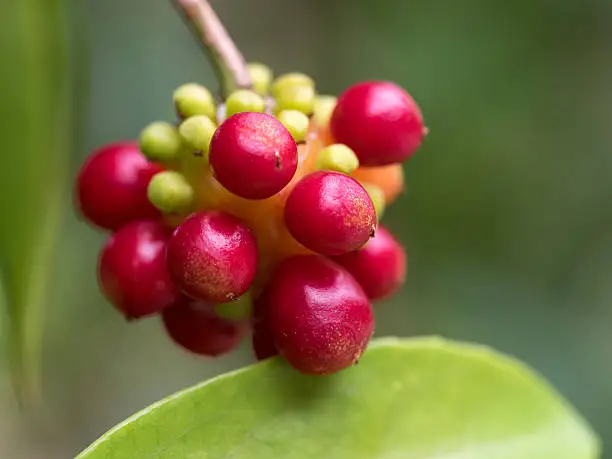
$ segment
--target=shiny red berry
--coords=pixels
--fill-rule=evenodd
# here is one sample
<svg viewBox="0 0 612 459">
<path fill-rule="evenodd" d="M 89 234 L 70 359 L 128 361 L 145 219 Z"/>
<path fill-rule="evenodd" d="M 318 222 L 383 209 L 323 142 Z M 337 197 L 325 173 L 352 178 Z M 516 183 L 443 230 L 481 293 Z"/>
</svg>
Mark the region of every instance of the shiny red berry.
<svg viewBox="0 0 612 459">
<path fill-rule="evenodd" d="M 360 250 L 335 257 L 334 261 L 339 263 L 355 277 L 371 300 L 379 300 L 389 297 L 401 287 L 405 280 L 407 268 L 407 261 L 405 251 L 403 247 L 388 230 L 379 226 L 375 236 Z"/>
<path fill-rule="evenodd" d="M 288 229 L 295 239 L 310 250 L 326 255 L 337 255 L 359 249 L 374 235 L 377 223 L 375 208 L 367 192 L 356 180 L 341 173 L 325 171 L 317 171 L 301 179 L 290 194 L 285 207 L 285 221 Z"/>
<path fill-rule="evenodd" d="M 248 323 L 244 321 L 234 321 L 222 318 L 215 314 L 213 304 L 204 301 L 194 300 L 183 297 L 178 303 L 166 309 L 162 315 L 164 327 L 173 341 L 190 352 L 206 356 L 217 356 L 227 353 L 237 347 L 248 330 Z"/>
<path fill-rule="evenodd" d="M 267 290 L 254 301 L 252 329 L 252 345 L 255 355 L 258 360 L 263 360 L 278 355 L 279 351 L 276 347 L 269 324 L 269 296 Z"/>
<path fill-rule="evenodd" d="M 135 220 L 154 218 L 159 217 L 159 212 L 149 201 L 147 195 L 147 189 L 150 179 L 163 169 L 159 166 L 149 162 L 139 150 L 137 143 L 131 142 L 119 142 L 104 146 L 92 154 L 82 167 L 77 180 L 76 199 L 80 212 L 86 220 L 104 229 L 117 230 L 129 222 Z"/>
<path fill-rule="evenodd" d="M 248 290 L 255 277 L 258 257 L 255 237 L 249 229 L 242 221 L 227 213 L 219 211 L 203 211 L 191 215 L 176 228 L 168 243 L 167 254 L 168 269 L 176 284 L 188 295 L 194 298 L 219 303 L 223 303 L 238 298 Z"/>
<path fill-rule="evenodd" d="M 354 150 L 360 161 L 361 166 L 376 166 L 402 162 L 409 158 L 420 146 L 425 132 L 422 114 L 417 104 L 405 90 L 393 83 L 376 81 L 356 84 L 345 91 L 339 98 L 330 122 L 331 133 L 336 141 L 347 145 Z"/>
<path fill-rule="evenodd" d="M 274 341 L 280 352 L 291 365 L 302 373 L 313 374 L 331 374 L 350 366 L 357 362 L 365 350 L 374 329 L 374 318 L 371 305 L 363 290 L 354 278 L 345 270 L 337 264 L 321 256 L 313 255 L 302 255 L 286 259 L 276 269 L 270 283 L 270 300 L 269 321 Z"/>
<path fill-rule="evenodd" d="M 282 190 L 291 180 L 297 170 L 297 145 L 289 132 L 274 116 L 256 112 L 243 112 L 232 116 L 223 122 L 217 129 L 210 143 L 210 163 L 215 176 L 222 185 L 236 195 L 250 199 L 262 199 L 270 197 Z"/>
<path fill-rule="evenodd" d="M 98 274 L 101 290 L 110 302 L 130 320 L 157 313 L 177 300 L 179 293 L 170 278 L 165 264 L 166 243 L 170 235 L 169 230 L 160 223 L 153 221 L 136 221 L 128 224 L 111 236 L 101 252 L 98 267 Z"/>
</svg>

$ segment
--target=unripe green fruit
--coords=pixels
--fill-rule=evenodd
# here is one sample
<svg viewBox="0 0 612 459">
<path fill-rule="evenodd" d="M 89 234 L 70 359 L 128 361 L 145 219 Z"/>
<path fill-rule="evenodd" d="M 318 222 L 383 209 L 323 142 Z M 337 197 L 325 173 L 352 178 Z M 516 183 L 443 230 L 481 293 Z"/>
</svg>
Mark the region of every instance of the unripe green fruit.
<svg viewBox="0 0 612 459">
<path fill-rule="evenodd" d="M 359 166 L 359 161 L 354 151 L 344 144 L 333 144 L 322 149 L 319 153 L 316 163 L 316 168 L 320 170 L 329 170 L 349 174 L 356 170 Z"/>
<path fill-rule="evenodd" d="M 308 115 L 312 114 L 314 105 L 315 95 L 315 91 L 313 87 L 309 86 L 291 86 L 279 92 L 276 98 L 276 105 L 275 109 L 276 113 L 285 110 L 296 110 Z"/>
<path fill-rule="evenodd" d="M 203 86 L 195 83 L 189 83 L 181 86 L 175 91 L 173 96 L 176 112 L 182 119 L 198 115 L 204 115 L 214 119 L 216 110 L 214 99 L 210 91 Z"/>
<path fill-rule="evenodd" d="M 184 176 L 178 172 L 174 171 L 164 171 L 155 175 L 150 181 L 147 192 L 149 201 L 157 208 L 164 213 L 177 213 L 189 210 L 194 200 L 194 190 Z"/>
<path fill-rule="evenodd" d="M 284 125 L 291 134 L 296 143 L 304 142 L 308 131 L 309 123 L 309 118 L 302 112 L 295 110 L 284 110 L 277 115 L 277 119 Z"/>
<path fill-rule="evenodd" d="M 202 115 L 188 117 L 180 125 L 178 130 L 184 144 L 194 156 L 201 157 L 205 160 L 208 156 L 210 142 L 216 129 L 216 125 L 209 117 Z"/>
<path fill-rule="evenodd" d="M 255 92 L 263 96 L 268 93 L 273 76 L 272 72 L 270 68 L 264 64 L 256 62 L 248 63 L 248 71 L 252 81 L 253 89 Z"/>
<path fill-rule="evenodd" d="M 244 112 L 264 112 L 265 106 L 265 101 L 261 96 L 250 90 L 236 90 L 227 98 L 226 105 L 226 112 L 225 116 L 229 117 L 237 113 Z"/>
<path fill-rule="evenodd" d="M 320 95 L 315 97 L 314 105 L 313 110 L 313 120 L 316 125 L 323 127 L 328 125 L 333 112 L 337 103 L 337 99 L 335 96 L 325 95 Z"/>
<path fill-rule="evenodd" d="M 374 206 L 376 213 L 377 219 L 379 222 L 382 218 L 386 208 L 386 204 L 384 191 L 378 186 L 374 184 L 368 183 L 360 183 L 368 193 L 371 199 Z"/>
<path fill-rule="evenodd" d="M 281 93 L 291 88 L 300 87 L 311 87 L 314 91 L 315 84 L 314 80 L 309 76 L 302 73 L 293 72 L 291 73 L 287 73 L 280 76 L 272 83 L 271 93 L 274 98 L 278 98 Z"/>
<path fill-rule="evenodd" d="M 156 162 L 169 162 L 175 160 L 178 156 L 180 152 L 182 143 L 177 129 L 171 124 L 164 122 L 155 122 L 150 124 L 141 132 L 140 139 L 140 151 L 150 160 Z"/>
<path fill-rule="evenodd" d="M 248 291 L 236 300 L 224 303 L 216 304 L 215 309 L 216 314 L 224 318 L 232 320 L 242 320 L 250 317 L 253 309 L 252 298 L 251 294 Z"/>
</svg>

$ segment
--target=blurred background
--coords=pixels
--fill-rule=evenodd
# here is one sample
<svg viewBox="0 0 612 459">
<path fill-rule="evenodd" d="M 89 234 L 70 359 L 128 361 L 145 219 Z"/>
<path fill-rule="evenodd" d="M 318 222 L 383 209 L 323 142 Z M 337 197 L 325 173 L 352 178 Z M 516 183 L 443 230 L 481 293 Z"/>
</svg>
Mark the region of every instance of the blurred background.
<svg viewBox="0 0 612 459">
<path fill-rule="evenodd" d="M 406 164 L 407 193 L 386 213 L 385 221 L 407 246 L 410 263 L 408 283 L 400 295 L 377 308 L 377 335 L 441 334 L 447 337 L 484 343 L 523 359 L 544 375 L 587 417 L 606 443 L 612 440 L 612 77 L 612 2 L 603 0 L 440 0 L 427 2 L 408 0 L 221 0 L 213 3 L 248 59 L 265 61 L 278 72 L 301 70 L 314 76 L 322 93 L 336 93 L 360 79 L 392 79 L 407 88 L 421 105 L 431 133 L 423 148 Z M 199 48 L 167 0 L 93 0 L 69 4 L 72 17 L 64 18 L 57 1 L 24 0 L 16 19 L 9 16 L 11 0 L 0 7 L 3 51 L 0 130 L 16 127 L 13 105 L 39 96 L 15 92 L 13 82 L 32 76 L 16 68 L 24 56 L 9 52 L 22 42 L 18 30 L 31 13 L 44 23 L 71 21 L 70 54 L 45 55 L 45 64 L 56 67 L 67 59 L 71 62 L 70 79 L 60 78 L 48 90 L 69 85 L 54 105 L 39 108 L 53 127 L 72 96 L 78 108 L 71 131 L 74 148 L 64 148 L 61 170 L 47 169 L 32 179 L 44 189 L 55 180 L 62 191 L 61 224 L 49 266 L 50 286 L 44 298 L 43 407 L 27 414 L 20 413 L 11 390 L 7 364 L 0 367 L 0 457 L 10 459 L 65 458 L 73 456 L 110 427 L 144 406 L 188 385 L 253 361 L 248 345 L 218 361 L 198 361 L 170 344 L 155 319 L 129 325 L 100 297 L 95 278 L 96 255 L 105 237 L 76 219 L 69 190 L 78 168 L 90 150 L 112 140 L 136 138 L 142 126 L 155 119 L 172 119 L 171 93 L 176 86 L 193 79 L 215 87 L 213 75 Z M 2 199 L 22 210 L 17 219 L 2 216 L 0 238 L 9 249 L 27 220 L 41 239 L 46 228 L 32 224 L 45 210 L 23 190 L 2 188 Z M 19 164 L 20 145 L 10 144 L 0 163 L 5 171 Z M 42 3 L 54 4 L 57 16 L 35 11 Z M 45 162 L 54 150 L 41 148 L 33 162 Z M 10 173 L 16 187 L 23 171 L 15 169 Z M 21 139 L 27 144 L 36 127 Z"/>
</svg>

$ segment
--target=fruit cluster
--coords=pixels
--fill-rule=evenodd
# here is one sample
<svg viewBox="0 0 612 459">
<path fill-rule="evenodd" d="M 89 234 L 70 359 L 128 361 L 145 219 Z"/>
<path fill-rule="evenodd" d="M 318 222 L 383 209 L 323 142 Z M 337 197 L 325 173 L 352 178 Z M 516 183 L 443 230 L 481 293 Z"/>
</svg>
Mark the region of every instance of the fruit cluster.
<svg viewBox="0 0 612 459">
<path fill-rule="evenodd" d="M 96 226 L 113 232 L 100 254 L 98 270 L 100 286 L 107 299 L 130 320 L 160 313 L 168 335 L 181 346 L 200 355 L 215 356 L 232 350 L 250 330 L 255 353 L 259 360 L 280 353 L 295 369 L 308 374 L 330 374 L 358 362 L 375 328 L 372 302 L 392 295 L 404 282 L 407 260 L 401 244 L 379 223 L 386 206 L 403 190 L 402 163 L 418 149 L 426 132 L 418 105 L 403 89 L 390 82 L 367 82 L 353 85 L 338 98 L 316 94 L 314 80 L 301 73 L 289 73 L 273 79 L 270 69 L 261 64 L 248 64 L 254 90 L 237 90 L 219 104 L 205 87 L 197 84 L 184 84 L 173 93 L 178 123 L 154 122 L 142 131 L 139 142 L 112 143 L 94 152 L 82 168 L 77 182 L 77 199 L 82 216 Z"/>
</svg>

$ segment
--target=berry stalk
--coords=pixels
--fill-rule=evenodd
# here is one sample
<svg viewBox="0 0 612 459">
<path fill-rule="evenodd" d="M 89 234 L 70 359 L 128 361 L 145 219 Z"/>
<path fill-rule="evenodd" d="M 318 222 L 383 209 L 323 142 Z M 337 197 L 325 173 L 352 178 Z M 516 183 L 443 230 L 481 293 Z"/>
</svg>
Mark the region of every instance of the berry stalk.
<svg viewBox="0 0 612 459">
<path fill-rule="evenodd" d="M 234 43 L 229 34 L 207 0 L 171 0 L 192 30 L 198 37 L 214 68 L 220 83 L 222 96 L 226 98 L 234 91 L 238 89 L 252 89 L 252 82 L 245 59 Z"/>
</svg>

